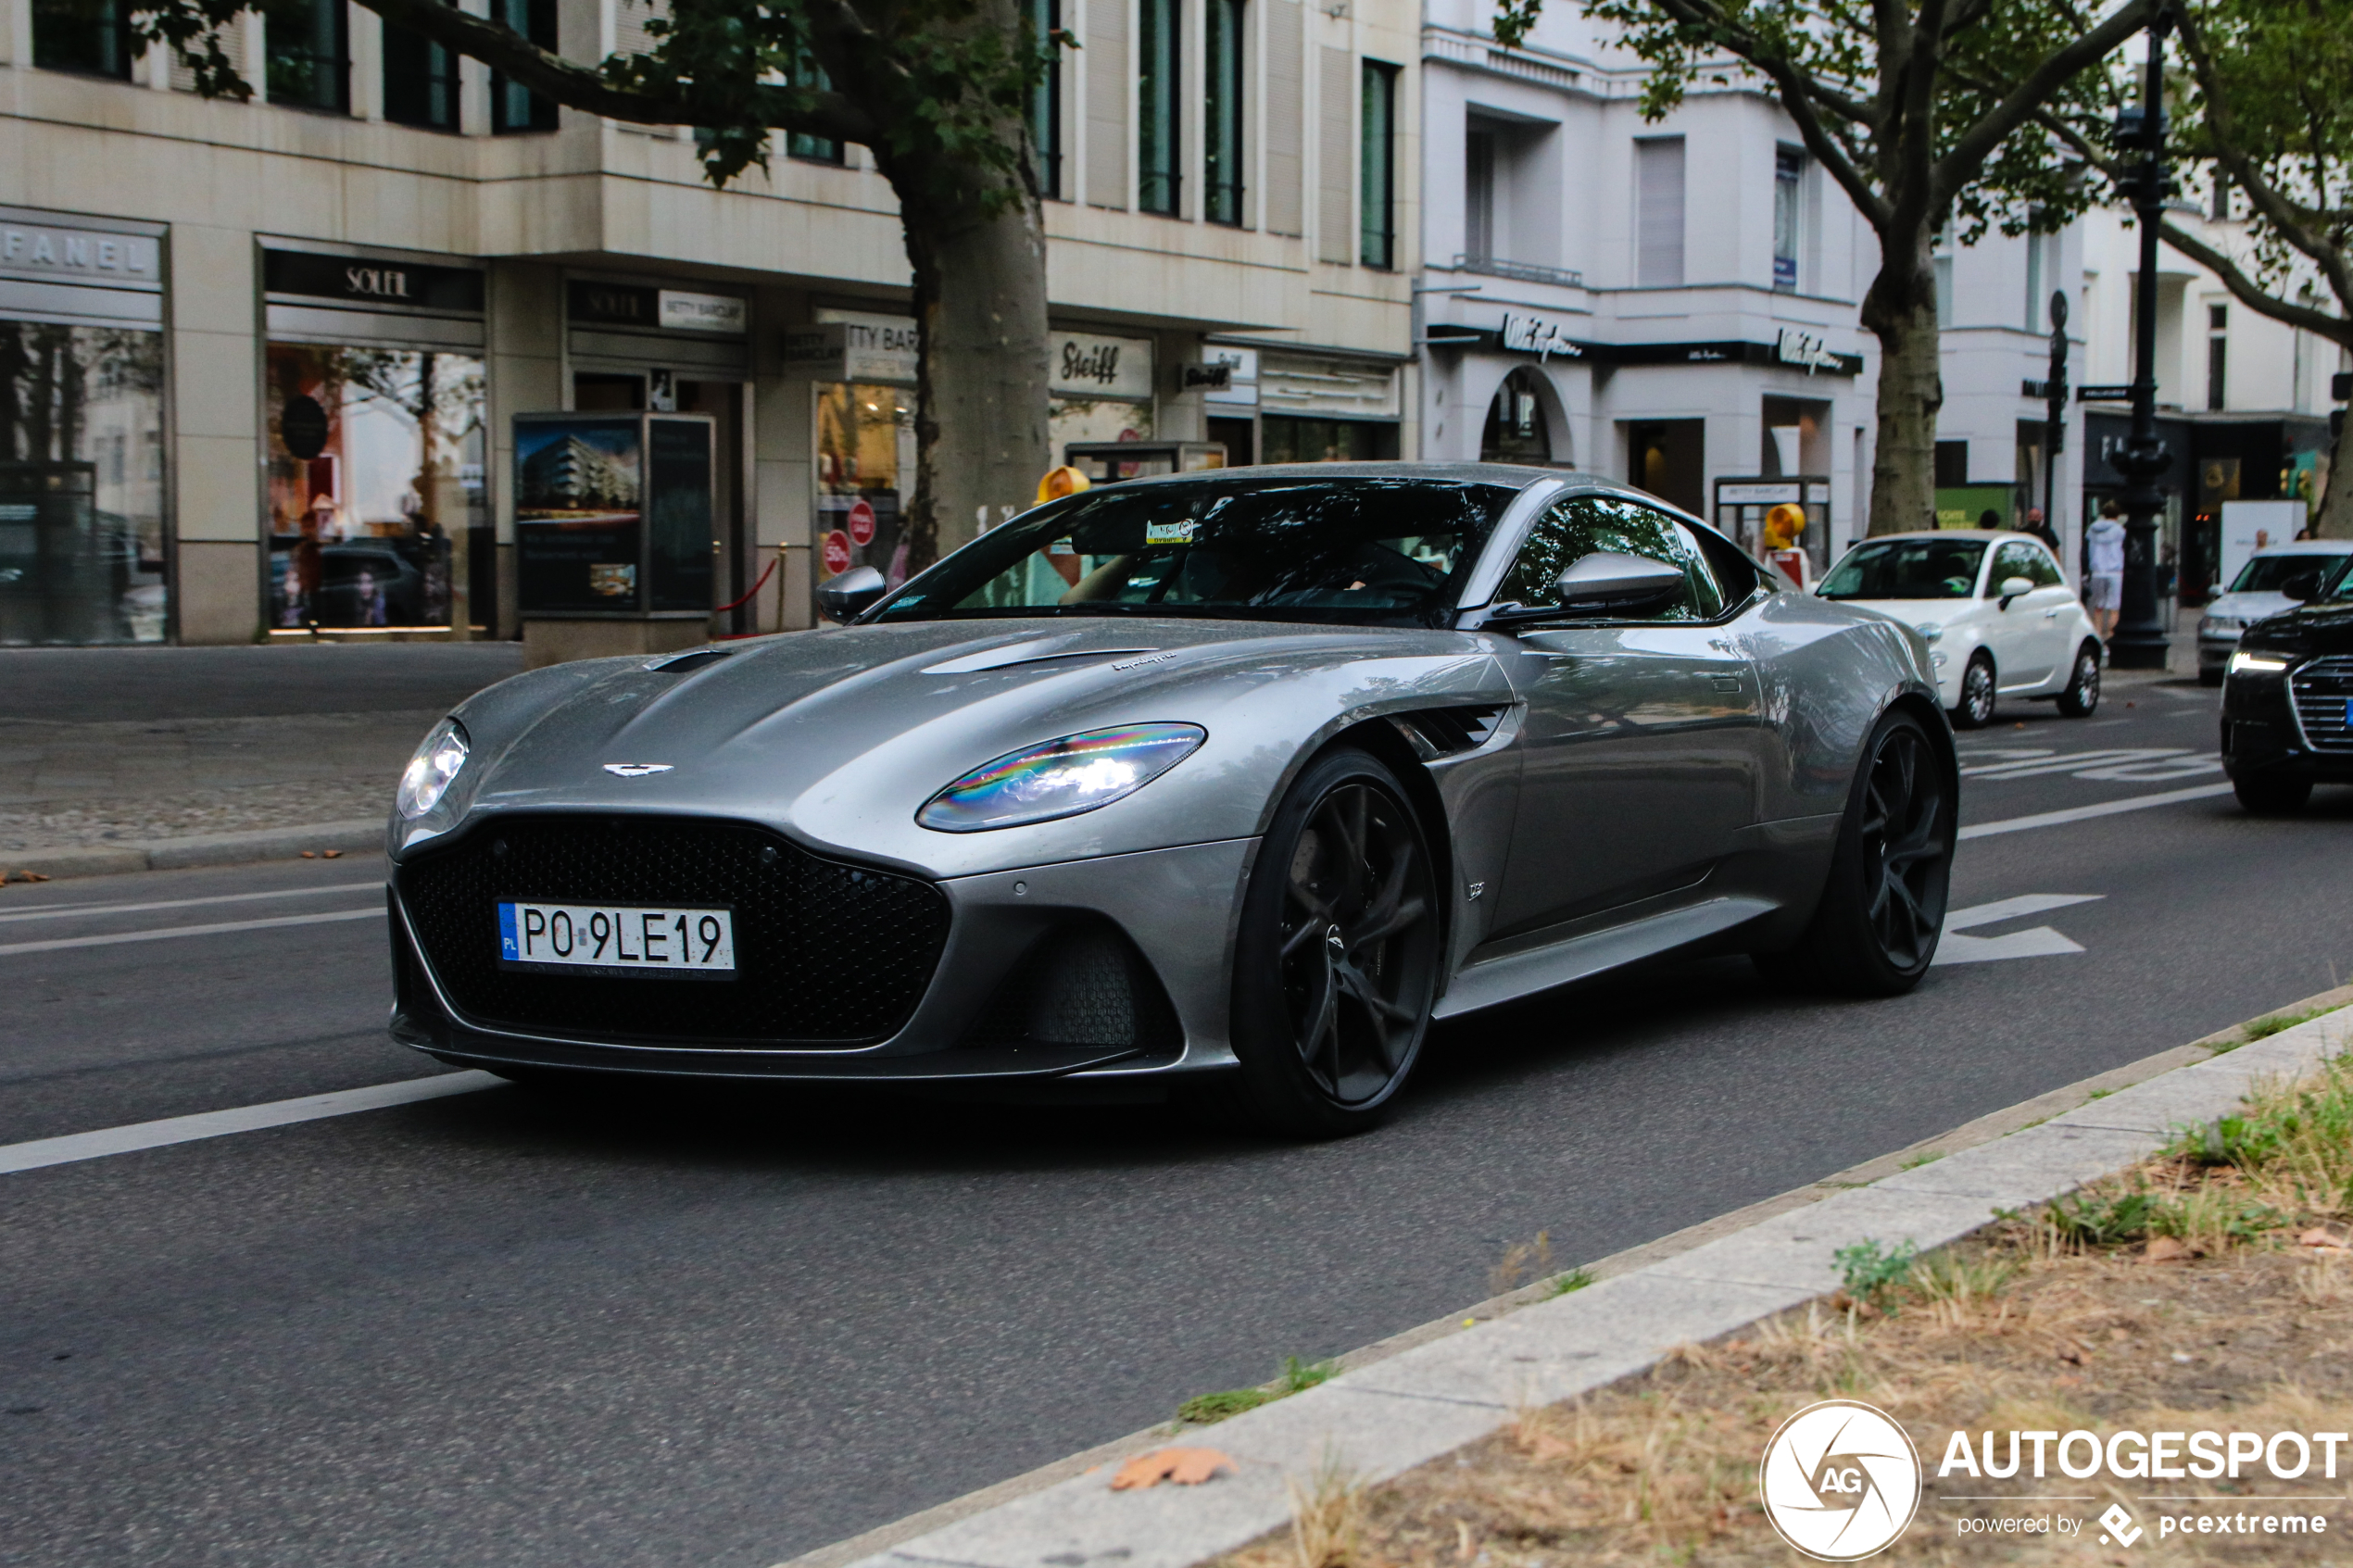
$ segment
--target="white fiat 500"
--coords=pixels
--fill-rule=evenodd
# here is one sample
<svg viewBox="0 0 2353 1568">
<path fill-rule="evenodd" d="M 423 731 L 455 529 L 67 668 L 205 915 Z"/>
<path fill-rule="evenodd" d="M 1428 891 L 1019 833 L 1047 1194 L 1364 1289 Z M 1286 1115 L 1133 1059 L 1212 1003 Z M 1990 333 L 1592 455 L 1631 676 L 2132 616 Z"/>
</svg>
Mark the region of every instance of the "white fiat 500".
<svg viewBox="0 0 2353 1568">
<path fill-rule="evenodd" d="M 1880 536 L 1857 543 L 1815 590 L 1819 596 L 1878 611 L 1911 625 L 1928 640 L 1940 693 L 1957 728 L 1972 729 L 1990 723 L 2000 697 L 2054 701 L 2070 717 L 2088 717 L 2099 703 L 2102 648 L 2092 621 L 2047 549 L 2033 537 L 1993 531 L 1948 530 Z"/>
</svg>

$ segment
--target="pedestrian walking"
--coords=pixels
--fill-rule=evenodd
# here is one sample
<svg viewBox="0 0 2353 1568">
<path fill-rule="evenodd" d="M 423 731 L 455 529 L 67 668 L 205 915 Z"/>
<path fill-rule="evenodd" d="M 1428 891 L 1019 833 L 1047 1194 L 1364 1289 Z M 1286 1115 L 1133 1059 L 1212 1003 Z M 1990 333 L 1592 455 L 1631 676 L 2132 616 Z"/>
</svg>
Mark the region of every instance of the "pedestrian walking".
<svg viewBox="0 0 2353 1568">
<path fill-rule="evenodd" d="M 2041 507 L 2030 507 L 2026 514 L 2025 532 L 2045 544 L 2055 557 L 2060 554 L 2060 544 L 2054 531 L 2046 521 Z"/>
<path fill-rule="evenodd" d="M 2084 533 L 2088 570 L 2086 603 L 2096 631 L 2104 645 L 2111 639 L 2120 608 L 2121 588 L 2124 562 L 2125 531 L 2116 501 L 2103 502 L 2099 516 Z"/>
</svg>

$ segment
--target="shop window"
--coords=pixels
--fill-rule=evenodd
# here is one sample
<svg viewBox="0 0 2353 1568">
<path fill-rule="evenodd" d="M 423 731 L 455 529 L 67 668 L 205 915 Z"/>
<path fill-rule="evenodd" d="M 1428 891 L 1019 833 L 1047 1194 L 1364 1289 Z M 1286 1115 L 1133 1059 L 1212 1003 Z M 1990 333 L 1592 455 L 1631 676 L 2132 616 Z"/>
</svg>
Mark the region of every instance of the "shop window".
<svg viewBox="0 0 2353 1568">
<path fill-rule="evenodd" d="M 383 29 L 383 97 L 385 119 L 400 124 L 447 132 L 459 129 L 459 82 L 458 57 L 451 50 L 409 30 L 386 21 Z"/>
<path fill-rule="evenodd" d="M 785 138 L 787 157 L 800 160 L 839 165 L 846 161 L 845 144 L 838 140 L 799 132 L 788 132 Z M 832 86 L 830 78 L 822 66 L 804 49 L 798 57 L 793 74 L 794 85 L 819 91 L 829 91 Z"/>
<path fill-rule="evenodd" d="M 835 560 L 876 567 L 894 587 L 907 575 L 902 508 L 912 489 L 914 471 L 913 397 L 912 391 L 883 385 L 839 383 L 821 385 L 817 393 L 817 489 L 820 577 L 833 574 Z"/>
<path fill-rule="evenodd" d="M 1548 421 L 1540 395 L 1540 372 L 1529 367 L 1520 365 L 1508 374 L 1491 401 L 1482 434 L 1480 456 L 1482 461 L 1547 465 L 1553 461 L 1553 445 Z"/>
<path fill-rule="evenodd" d="M 1139 63 L 1138 201 L 1142 211 L 1175 216 L 1180 211 L 1180 82 L 1179 0 L 1139 0 Z"/>
<path fill-rule="evenodd" d="M 1700 419 L 1631 422 L 1628 426 L 1629 481 L 1636 486 L 1695 515 L 1702 515 L 1705 460 L 1705 421 Z"/>
<path fill-rule="evenodd" d="M 167 630 L 161 465 L 162 335 L 151 331 L 0 320 L 0 645 L 159 642 Z"/>
<path fill-rule="evenodd" d="M 1394 165 L 1397 67 L 1368 60 L 1363 62 L 1360 108 L 1359 207 L 1360 236 L 1359 259 L 1363 265 L 1381 269 L 1394 267 Z"/>
<path fill-rule="evenodd" d="M 1474 265 L 1491 259 L 1498 254 L 1495 237 L 1495 183 L 1498 133 L 1493 128 L 1472 128 L 1466 131 L 1464 255 Z"/>
<path fill-rule="evenodd" d="M 1206 420 L 1208 438 L 1226 446 L 1226 467 L 1243 467 L 1252 465 L 1255 460 L 1255 423 L 1249 418 L 1224 418 L 1213 416 Z"/>
<path fill-rule="evenodd" d="M 461 608 L 476 629 L 488 628 L 493 571 L 484 486 L 485 387 L 483 361 L 464 355 L 382 347 L 270 344 L 267 348 L 271 621 L 280 628 L 447 628 Z"/>
<path fill-rule="evenodd" d="M 1243 222 L 1244 170 L 1243 115 L 1246 88 L 1244 67 L 1245 0 L 1206 0 L 1205 92 L 1203 129 L 1204 216 L 1211 222 L 1237 226 Z"/>
<path fill-rule="evenodd" d="M 499 74 L 492 74 L 493 131 L 498 134 L 554 131 L 560 123 L 556 103 Z M 553 53 L 560 47 L 556 0 L 492 0 L 490 16 L 541 48 Z"/>
<path fill-rule="evenodd" d="M 127 0 L 32 0 L 33 64 L 43 69 L 72 71 L 127 81 L 139 47 L 131 33 Z"/>
<path fill-rule="evenodd" d="M 1397 432 L 1394 423 L 1268 415 L 1262 419 L 1263 462 L 1273 464 L 1296 462 L 1386 460 L 1397 457 Z"/>
<path fill-rule="evenodd" d="M 2221 305 L 2208 306 L 2208 327 L 2207 360 L 2207 409 L 2218 411 L 2227 408 L 2227 349 L 2228 307 Z"/>
<path fill-rule="evenodd" d="M 1936 441 L 1933 453 L 1934 484 L 1939 488 L 1969 485 L 1969 443 L 1966 439 Z"/>
<path fill-rule="evenodd" d="M 1031 92 L 1029 128 L 1037 160 L 1037 177 L 1041 196 L 1060 200 L 1063 194 L 1062 181 L 1062 45 L 1051 41 L 1063 26 L 1061 0 L 1026 0 L 1032 45 L 1043 53 L 1044 64 Z"/>
<path fill-rule="evenodd" d="M 343 0 L 263 0 L 266 93 L 271 104 L 336 113 L 349 112 L 347 9 Z"/>
</svg>

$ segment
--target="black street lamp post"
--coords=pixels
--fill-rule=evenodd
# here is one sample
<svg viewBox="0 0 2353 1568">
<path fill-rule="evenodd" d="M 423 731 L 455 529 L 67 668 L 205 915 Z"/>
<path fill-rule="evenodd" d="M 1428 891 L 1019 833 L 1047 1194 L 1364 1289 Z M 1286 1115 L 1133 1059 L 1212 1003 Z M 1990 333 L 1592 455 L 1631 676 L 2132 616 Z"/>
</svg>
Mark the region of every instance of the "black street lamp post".
<svg viewBox="0 0 2353 1568">
<path fill-rule="evenodd" d="M 2135 356 L 2132 435 L 2110 460 L 2125 478 L 2125 561 L 2120 620 L 2109 644 L 2110 662 L 2120 668 L 2165 669 L 2171 640 L 2159 614 L 2157 588 L 2157 538 L 2164 497 L 2157 483 L 2171 463 L 2171 455 L 2156 430 L 2156 344 L 2158 303 L 2158 230 L 2169 188 L 2164 163 L 2163 49 L 2171 17 L 2161 8 L 2151 21 L 2142 105 L 2119 113 L 2118 141 L 2139 146 L 2141 157 L 2131 193 L 2139 228 L 2140 256 L 2134 325 Z"/>
<path fill-rule="evenodd" d="M 2055 505 L 2057 459 L 2064 448 L 2066 414 L 2070 393 L 2067 376 L 2069 345 L 2065 329 L 2069 316 L 2068 297 L 2063 289 L 2053 292 L 2049 303 L 2049 359 L 2045 387 L 2046 409 L 2043 463 L 2044 494 L 2042 507 L 2045 527 L 2056 540 L 2058 536 L 2058 516 Z"/>
</svg>

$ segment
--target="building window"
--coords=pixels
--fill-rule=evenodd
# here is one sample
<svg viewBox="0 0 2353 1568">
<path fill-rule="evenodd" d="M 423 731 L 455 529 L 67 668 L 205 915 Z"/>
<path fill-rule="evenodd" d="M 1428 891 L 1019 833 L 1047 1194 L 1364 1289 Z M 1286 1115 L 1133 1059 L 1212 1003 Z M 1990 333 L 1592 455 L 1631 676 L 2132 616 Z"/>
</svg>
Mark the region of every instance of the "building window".
<svg viewBox="0 0 2353 1568">
<path fill-rule="evenodd" d="M 2026 282 L 2023 321 L 2027 332 L 2042 331 L 2045 249 L 2049 237 L 2031 231 L 2025 237 Z"/>
<path fill-rule="evenodd" d="M 1360 112 L 1359 205 L 1360 227 L 1359 258 L 1363 265 L 1382 269 L 1394 267 L 1394 160 L 1397 67 L 1368 60 L 1363 62 Z"/>
<path fill-rule="evenodd" d="M 1941 237 L 1935 243 L 1937 248 L 1931 258 L 1932 264 L 1936 320 L 1940 328 L 1955 325 L 1955 297 L 1954 257 Z"/>
<path fill-rule="evenodd" d="M 1206 41 L 1203 165 L 1205 187 L 1204 217 L 1213 222 L 1239 226 L 1243 220 L 1243 107 L 1245 99 L 1244 54 L 1244 0 L 1206 0 Z"/>
<path fill-rule="evenodd" d="M 1685 182 L 1685 140 L 1680 136 L 1638 139 L 1635 143 L 1637 220 L 1636 229 L 1636 284 L 1642 287 L 1680 287 L 1684 279 Z"/>
<path fill-rule="evenodd" d="M 1062 27 L 1062 0 L 1027 0 L 1032 46 L 1044 52 L 1044 64 L 1032 93 L 1029 128 L 1036 152 L 1038 182 L 1041 195 L 1051 200 L 1062 198 L 1062 46 L 1052 39 Z"/>
<path fill-rule="evenodd" d="M 1139 206 L 1142 211 L 1175 216 L 1180 211 L 1179 0 L 1140 0 L 1139 37 Z"/>
<path fill-rule="evenodd" d="M 265 22 L 266 89 L 270 103 L 337 113 L 349 111 L 347 13 L 344 0 L 266 0 L 261 8 Z"/>
<path fill-rule="evenodd" d="M 495 72 L 492 78 L 493 130 L 499 133 L 553 131 L 559 126 L 557 104 Z M 544 50 L 554 52 L 559 48 L 556 0 L 492 0 L 491 16 Z"/>
<path fill-rule="evenodd" d="M 1473 261 L 1492 258 L 1495 255 L 1494 196 L 1497 134 L 1491 130 L 1469 129 L 1466 133 L 1464 251 Z"/>
<path fill-rule="evenodd" d="M 837 140 L 800 132 L 788 132 L 785 139 L 787 157 L 800 160 L 839 165 L 845 162 L 845 144 Z M 819 91 L 829 91 L 832 85 L 828 74 L 805 48 L 797 58 L 792 75 L 793 85 Z"/>
<path fill-rule="evenodd" d="M 137 48 L 130 31 L 128 8 L 123 0 L 32 0 L 33 63 L 43 69 L 73 71 L 128 81 Z"/>
<path fill-rule="evenodd" d="M 458 57 L 451 50 L 409 30 L 386 22 L 383 30 L 383 94 L 385 119 L 396 123 L 444 131 L 459 129 L 459 85 Z"/>
<path fill-rule="evenodd" d="M 1798 256 L 1802 212 L 1801 197 L 1806 160 L 1805 153 L 1795 147 L 1777 147 L 1773 215 L 1773 290 L 1794 293 L 1798 285 Z"/>
<path fill-rule="evenodd" d="M 2227 383 L 2227 342 L 2228 307 L 2221 305 L 2213 305 L 2208 307 L 2208 331 L 2207 362 L 2207 408 L 2210 410 L 2223 410 L 2226 407 Z"/>
</svg>

